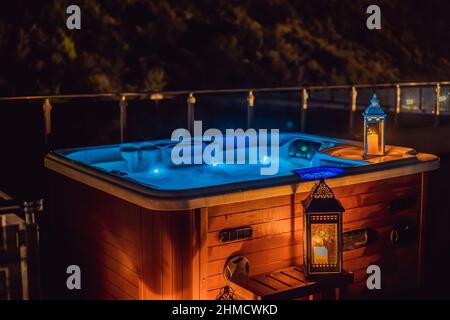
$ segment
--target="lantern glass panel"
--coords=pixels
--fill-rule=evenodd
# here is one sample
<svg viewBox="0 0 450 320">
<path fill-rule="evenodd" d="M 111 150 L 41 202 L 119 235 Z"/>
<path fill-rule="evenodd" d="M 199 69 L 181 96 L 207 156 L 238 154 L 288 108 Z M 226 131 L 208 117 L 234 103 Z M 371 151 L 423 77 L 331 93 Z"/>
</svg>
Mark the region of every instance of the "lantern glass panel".
<svg viewBox="0 0 450 320">
<path fill-rule="evenodd" d="M 335 267 L 338 263 L 338 228 L 337 224 L 333 223 L 315 223 L 311 225 L 311 240 L 312 250 L 311 255 L 313 267 Z"/>
<path fill-rule="evenodd" d="M 384 148 L 383 144 L 384 138 L 383 136 L 384 132 L 384 121 L 379 121 L 377 122 L 372 122 L 367 124 L 366 139 L 366 155 L 384 155 Z"/>
</svg>

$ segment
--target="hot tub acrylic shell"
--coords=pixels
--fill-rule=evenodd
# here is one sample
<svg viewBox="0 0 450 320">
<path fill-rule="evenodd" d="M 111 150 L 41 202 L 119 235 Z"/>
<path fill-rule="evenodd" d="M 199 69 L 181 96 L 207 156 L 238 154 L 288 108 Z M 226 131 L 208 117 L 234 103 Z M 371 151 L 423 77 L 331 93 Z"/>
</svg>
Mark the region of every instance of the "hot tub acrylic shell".
<svg viewBox="0 0 450 320">
<path fill-rule="evenodd" d="M 257 165 L 252 164 L 186 165 L 173 165 L 170 152 L 176 143 L 170 140 L 148 141 L 106 146 L 68 149 L 53 152 L 46 156 L 48 160 L 107 181 L 153 197 L 164 198 L 186 198 L 203 196 L 296 183 L 300 181 L 317 180 L 324 177 L 346 176 L 389 169 L 393 167 L 399 167 L 420 162 L 417 157 L 411 154 L 415 150 L 404 148 L 390 148 L 393 156 L 386 156 L 384 161 L 368 160 L 364 159 L 360 150 L 361 143 L 352 141 L 321 137 L 304 134 L 280 134 L 279 171 L 274 175 L 260 175 L 260 168 L 270 166 L 262 164 L 260 158 Z M 314 144 L 305 152 L 299 151 L 306 143 Z"/>
</svg>

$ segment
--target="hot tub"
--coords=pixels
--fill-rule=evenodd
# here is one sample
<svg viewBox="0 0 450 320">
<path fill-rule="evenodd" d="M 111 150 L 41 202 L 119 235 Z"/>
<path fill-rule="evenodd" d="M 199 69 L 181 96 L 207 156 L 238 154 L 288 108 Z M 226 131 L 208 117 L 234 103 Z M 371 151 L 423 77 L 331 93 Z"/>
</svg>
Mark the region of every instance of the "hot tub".
<svg viewBox="0 0 450 320">
<path fill-rule="evenodd" d="M 270 154 L 258 158 L 256 164 L 228 164 L 220 163 L 176 165 L 170 159 L 175 142 L 169 140 L 149 141 L 117 145 L 61 150 L 49 153 L 44 161 L 49 173 L 50 214 L 60 250 L 66 253 L 59 267 L 76 262 L 84 271 L 84 293 L 88 298 L 147 299 L 213 299 L 226 284 L 223 275 L 224 264 L 229 257 L 238 254 L 248 257 L 251 274 L 257 274 L 303 262 L 301 204 L 319 177 L 325 177 L 345 208 L 344 229 L 350 242 L 361 233 L 375 235 L 362 246 L 350 244 L 344 254 L 344 267 L 355 272 L 355 283 L 348 287 L 347 297 L 356 298 L 369 296 L 386 297 L 400 290 L 406 291 L 420 284 L 424 206 L 426 172 L 440 167 L 437 156 L 419 153 L 409 148 L 387 146 L 385 156 L 363 160 L 361 143 L 357 142 L 302 134 L 279 134 L 279 171 L 273 175 L 261 175 L 261 168 L 271 164 Z M 383 270 L 383 292 L 369 292 L 365 287 L 366 267 L 371 264 L 379 264 Z M 223 239 L 224 232 L 250 229 L 252 233 L 244 233 L 238 237 Z M 246 156 L 251 150 L 247 147 Z"/>
</svg>

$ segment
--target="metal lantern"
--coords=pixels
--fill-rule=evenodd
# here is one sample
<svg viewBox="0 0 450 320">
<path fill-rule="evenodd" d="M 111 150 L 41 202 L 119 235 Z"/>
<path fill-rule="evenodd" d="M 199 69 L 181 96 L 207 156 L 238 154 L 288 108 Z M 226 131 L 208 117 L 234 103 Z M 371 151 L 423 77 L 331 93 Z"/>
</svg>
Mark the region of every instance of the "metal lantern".
<svg viewBox="0 0 450 320">
<path fill-rule="evenodd" d="M 303 208 L 304 264 L 304 270 L 306 277 L 311 278 L 342 274 L 343 269 L 342 264 L 342 213 L 345 211 L 341 204 L 335 197 L 332 191 L 322 178 L 319 183 L 314 186 L 309 196 L 302 202 Z"/>
<path fill-rule="evenodd" d="M 382 156 L 385 154 L 385 126 L 386 114 L 380 106 L 376 94 L 374 94 L 370 102 L 371 102 L 369 106 L 365 109 L 363 113 L 364 121 L 364 158 Z"/>
</svg>

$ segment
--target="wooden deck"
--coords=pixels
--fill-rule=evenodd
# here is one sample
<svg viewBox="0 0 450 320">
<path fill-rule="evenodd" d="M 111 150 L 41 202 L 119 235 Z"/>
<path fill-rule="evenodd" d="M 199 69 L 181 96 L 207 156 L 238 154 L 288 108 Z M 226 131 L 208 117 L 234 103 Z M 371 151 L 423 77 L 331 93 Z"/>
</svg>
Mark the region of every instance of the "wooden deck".
<svg viewBox="0 0 450 320">
<path fill-rule="evenodd" d="M 290 299 L 296 299 L 303 298 L 310 295 L 320 293 L 327 291 L 343 288 L 348 284 L 353 283 L 353 273 L 345 271 L 343 275 L 332 276 L 326 279 L 314 281 L 306 280 L 302 266 L 294 266 L 268 273 L 252 276 L 245 280 L 230 282 L 230 286 L 238 297 L 242 299 L 255 300 Z M 339 299 L 339 293 L 334 297 Z"/>
</svg>

